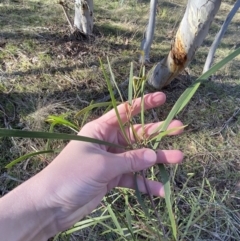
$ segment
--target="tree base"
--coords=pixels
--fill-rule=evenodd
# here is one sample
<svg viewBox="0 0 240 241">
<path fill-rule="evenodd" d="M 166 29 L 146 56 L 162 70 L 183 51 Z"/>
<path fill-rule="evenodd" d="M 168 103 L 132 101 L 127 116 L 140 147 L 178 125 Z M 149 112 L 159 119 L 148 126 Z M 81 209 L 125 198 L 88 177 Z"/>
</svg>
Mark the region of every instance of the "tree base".
<svg viewBox="0 0 240 241">
<path fill-rule="evenodd" d="M 85 41 L 89 39 L 89 35 L 87 35 L 80 31 L 80 30 L 76 28 L 75 27 L 73 32 L 72 32 L 70 36 L 71 40 L 76 41 Z"/>
</svg>

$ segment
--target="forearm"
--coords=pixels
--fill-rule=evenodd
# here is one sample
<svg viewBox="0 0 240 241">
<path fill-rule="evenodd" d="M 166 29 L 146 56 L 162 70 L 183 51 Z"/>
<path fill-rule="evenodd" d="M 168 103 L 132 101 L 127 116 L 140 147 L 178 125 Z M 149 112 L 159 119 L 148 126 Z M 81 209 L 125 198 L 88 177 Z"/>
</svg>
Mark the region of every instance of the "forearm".
<svg viewBox="0 0 240 241">
<path fill-rule="evenodd" d="M 46 241 L 50 237 L 57 233 L 58 229 L 55 223 L 55 215 L 54 211 L 48 206 L 44 199 L 44 194 L 47 192 L 44 183 L 42 183 L 38 177 L 34 177 L 21 185 L 5 196 L 0 199 L 0 240 L 9 241 L 30 241 L 34 240 L 41 241 Z"/>
<path fill-rule="evenodd" d="M 0 240 L 9 241 L 45 241 L 59 232 L 67 229 L 81 218 L 87 213 L 89 213 L 85 207 L 86 204 L 84 199 L 82 200 L 79 192 L 75 190 L 74 185 L 76 189 L 87 184 L 78 178 L 72 179 L 73 172 L 78 177 L 83 170 L 78 161 L 82 151 L 79 146 L 79 142 L 70 142 L 66 149 L 43 170 L 35 176 L 13 190 L 2 198 L 0 198 Z M 74 196 L 73 201 L 71 201 L 72 195 Z"/>
</svg>

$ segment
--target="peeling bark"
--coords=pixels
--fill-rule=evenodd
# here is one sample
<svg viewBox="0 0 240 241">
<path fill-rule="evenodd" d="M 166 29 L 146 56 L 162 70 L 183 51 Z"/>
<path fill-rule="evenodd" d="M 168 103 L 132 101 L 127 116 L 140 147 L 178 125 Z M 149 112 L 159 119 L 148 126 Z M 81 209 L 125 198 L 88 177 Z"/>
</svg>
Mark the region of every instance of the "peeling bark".
<svg viewBox="0 0 240 241">
<path fill-rule="evenodd" d="M 221 0 L 188 0 L 188 2 L 186 10 L 169 53 L 164 59 L 155 66 L 150 77 L 149 76 L 148 84 L 156 89 L 160 89 L 170 83 L 183 69 L 187 67 L 192 60 L 194 56 L 196 51 L 200 46 L 208 33 L 211 24 L 221 4 Z"/>
<path fill-rule="evenodd" d="M 75 0 L 75 10 L 74 25 L 78 30 L 86 35 L 90 35 L 92 34 L 93 26 L 93 0 Z"/>
<path fill-rule="evenodd" d="M 150 4 L 150 8 L 149 21 L 146 31 L 144 34 L 144 37 L 141 44 L 141 49 L 143 52 L 143 53 L 140 57 L 139 62 L 143 64 L 147 61 L 149 62 L 150 60 L 149 56 L 151 45 L 153 40 L 155 25 L 156 14 L 157 8 L 157 4 L 158 0 L 151 0 Z"/>
</svg>

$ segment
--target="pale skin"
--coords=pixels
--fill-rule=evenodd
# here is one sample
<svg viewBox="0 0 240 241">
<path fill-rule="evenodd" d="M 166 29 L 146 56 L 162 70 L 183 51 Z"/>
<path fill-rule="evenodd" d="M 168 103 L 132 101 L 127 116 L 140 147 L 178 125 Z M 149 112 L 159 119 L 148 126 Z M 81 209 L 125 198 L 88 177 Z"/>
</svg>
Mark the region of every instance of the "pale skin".
<svg viewBox="0 0 240 241">
<path fill-rule="evenodd" d="M 75 141 L 71 141 L 63 150 L 46 168 L 30 179 L 0 199 L 0 239 L 7 241 L 19 241 L 46 240 L 60 231 L 65 230 L 84 217 L 96 208 L 108 191 L 116 187 L 122 187 L 135 189 L 133 173 L 150 167 L 158 163 L 166 163 L 176 164 L 181 162 L 183 158 L 182 152 L 178 150 L 158 150 L 155 152 L 150 149 L 144 148 L 136 150 L 127 151 L 121 148 L 115 148 L 102 145 Z M 108 111 L 108 113 L 84 126 L 78 134 L 102 140 L 123 146 L 127 144 L 121 133 L 114 110 Z M 160 92 L 146 95 L 144 99 L 146 109 L 153 108 L 164 104 L 166 98 L 164 94 Z M 159 182 L 147 180 L 151 194 L 157 196 L 164 196 L 164 190 L 162 184 Z M 126 103 L 120 105 L 118 108 L 122 121 L 127 122 L 126 107 Z M 151 134 L 154 129 L 160 124 L 158 123 L 146 124 L 146 135 Z M 133 109 L 133 115 L 140 113 L 140 98 L 134 102 Z M 144 182 L 142 178 L 138 176 L 138 185 L 141 192 L 146 192 Z M 183 125 L 180 121 L 175 120 L 170 124 L 169 128 L 175 128 Z M 140 136 L 143 130 L 140 125 L 135 125 L 136 130 Z M 170 134 L 172 135 L 180 134 L 182 130 L 180 129 Z M 132 135 L 132 143 L 134 139 Z"/>
</svg>

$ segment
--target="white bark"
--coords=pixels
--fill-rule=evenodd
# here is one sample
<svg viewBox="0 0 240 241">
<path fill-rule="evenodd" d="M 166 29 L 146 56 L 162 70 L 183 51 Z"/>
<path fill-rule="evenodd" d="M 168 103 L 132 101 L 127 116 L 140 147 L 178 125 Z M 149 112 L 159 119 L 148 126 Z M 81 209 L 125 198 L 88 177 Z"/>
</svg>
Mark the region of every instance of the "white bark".
<svg viewBox="0 0 240 241">
<path fill-rule="evenodd" d="M 210 68 L 213 61 L 214 56 L 217 48 L 229 25 L 232 19 L 238 10 L 240 6 L 240 0 L 237 0 L 234 6 L 230 12 L 229 13 L 226 19 L 221 27 L 220 31 L 218 33 L 215 37 L 214 41 L 211 46 L 209 52 L 203 69 L 203 73 L 205 73 Z"/>
<path fill-rule="evenodd" d="M 150 60 L 149 55 L 151 46 L 153 39 L 155 26 L 156 12 L 157 8 L 157 4 L 158 0 L 151 0 L 150 4 L 150 8 L 149 21 L 146 31 L 144 34 L 144 37 L 141 44 L 141 49 L 143 52 L 140 57 L 139 62 L 143 64 L 147 61 L 149 62 Z"/>
<path fill-rule="evenodd" d="M 149 85 L 157 89 L 160 89 L 170 83 L 192 60 L 194 56 L 196 51 L 202 43 L 208 32 L 213 19 L 219 8 L 222 0 L 188 0 L 187 7 L 174 41 L 172 45 L 171 50 L 168 55 L 160 62 L 155 66 L 150 77 L 148 81 Z"/>
<path fill-rule="evenodd" d="M 93 0 L 75 0 L 75 10 L 74 25 L 78 30 L 87 35 L 91 35 L 92 34 L 93 26 Z"/>
</svg>

